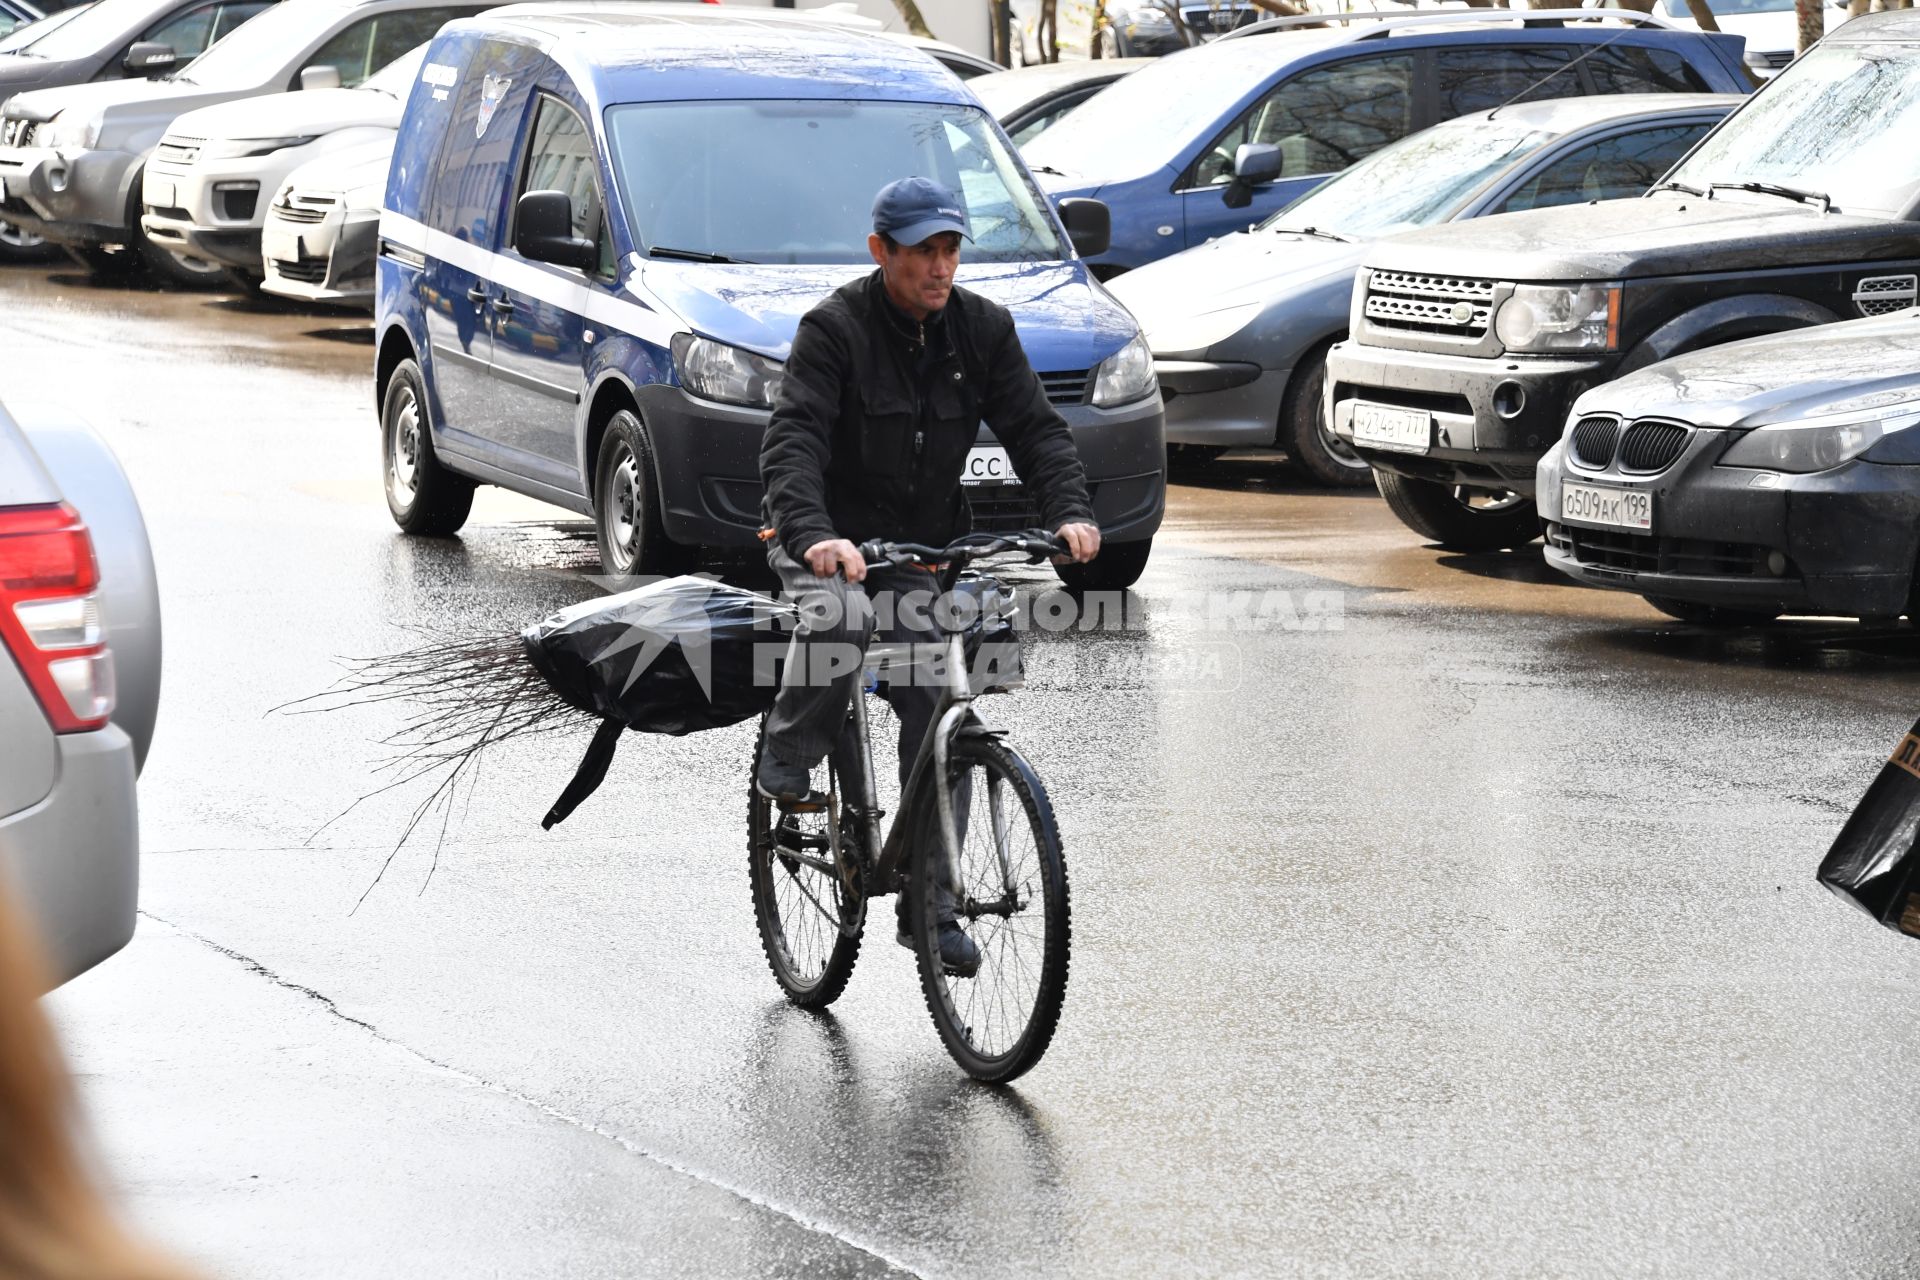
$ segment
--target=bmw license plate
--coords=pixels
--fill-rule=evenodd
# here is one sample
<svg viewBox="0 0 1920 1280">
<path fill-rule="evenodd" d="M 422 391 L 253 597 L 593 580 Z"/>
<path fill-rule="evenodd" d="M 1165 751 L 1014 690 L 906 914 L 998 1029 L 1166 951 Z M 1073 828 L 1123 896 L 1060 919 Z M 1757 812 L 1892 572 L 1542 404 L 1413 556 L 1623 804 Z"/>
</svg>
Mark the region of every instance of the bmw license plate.
<svg viewBox="0 0 1920 1280">
<path fill-rule="evenodd" d="M 1562 483 L 1561 519 L 1574 522 L 1637 530 L 1650 530 L 1652 526 L 1652 494 L 1647 491 L 1569 483 Z"/>
<path fill-rule="evenodd" d="M 1352 410 L 1351 426 L 1354 443 L 1379 449 L 1413 453 L 1427 453 L 1431 443 L 1431 417 L 1426 411 L 1357 401 Z"/>
<path fill-rule="evenodd" d="M 963 483 L 970 485 L 994 485 L 1016 483 L 1019 479 L 1014 471 L 1008 454 L 1004 447 L 994 446 L 977 446 L 971 449 L 968 455 L 962 477 Z"/>
</svg>

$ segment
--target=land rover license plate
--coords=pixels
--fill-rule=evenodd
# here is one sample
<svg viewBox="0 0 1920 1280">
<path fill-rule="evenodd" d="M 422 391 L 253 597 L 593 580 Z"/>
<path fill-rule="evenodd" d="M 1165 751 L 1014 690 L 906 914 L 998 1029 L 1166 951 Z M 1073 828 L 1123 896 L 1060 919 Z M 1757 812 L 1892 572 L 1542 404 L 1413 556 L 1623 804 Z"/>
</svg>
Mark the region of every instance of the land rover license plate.
<svg viewBox="0 0 1920 1280">
<path fill-rule="evenodd" d="M 1431 417 L 1426 411 L 1357 401 L 1352 410 L 1351 426 L 1354 442 L 1359 445 L 1401 452 L 1426 453 L 1431 445 Z"/>
<path fill-rule="evenodd" d="M 1564 520 L 1637 530 L 1650 530 L 1652 526 L 1652 494 L 1647 491 L 1569 483 L 1562 483 L 1561 515 Z"/>
</svg>

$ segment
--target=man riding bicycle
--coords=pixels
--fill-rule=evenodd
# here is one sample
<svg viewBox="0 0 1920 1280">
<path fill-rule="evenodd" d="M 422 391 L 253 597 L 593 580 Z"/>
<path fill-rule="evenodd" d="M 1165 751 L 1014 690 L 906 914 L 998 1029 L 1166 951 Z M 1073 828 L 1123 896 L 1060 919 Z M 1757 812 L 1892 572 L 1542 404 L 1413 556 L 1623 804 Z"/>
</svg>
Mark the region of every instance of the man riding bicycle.
<svg viewBox="0 0 1920 1280">
<path fill-rule="evenodd" d="M 932 586 L 923 570 L 867 566 L 855 544 L 872 538 L 943 546 L 968 530 L 971 518 L 960 477 L 982 420 L 1007 449 L 1017 474 L 1075 561 L 1090 561 L 1101 547 L 1084 474 L 1068 425 L 1047 399 L 1005 308 L 952 282 L 968 226 L 957 194 L 926 177 L 892 182 L 875 197 L 869 248 L 878 270 L 835 291 L 801 318 L 764 439 L 761 458 L 768 560 L 802 615 L 771 715 L 755 787 L 770 799 L 789 804 L 808 795 L 810 771 L 829 753 L 842 731 L 860 667 L 843 659 L 876 638 L 875 595 L 893 594 L 879 613 L 889 642 L 938 642 L 939 634 L 921 609 L 893 607 L 900 594 Z M 890 681 L 885 692 L 899 719 L 902 784 L 940 693 L 937 683 Z M 942 959 L 961 966 L 977 961 L 973 942 L 945 916 L 939 930 Z"/>
</svg>

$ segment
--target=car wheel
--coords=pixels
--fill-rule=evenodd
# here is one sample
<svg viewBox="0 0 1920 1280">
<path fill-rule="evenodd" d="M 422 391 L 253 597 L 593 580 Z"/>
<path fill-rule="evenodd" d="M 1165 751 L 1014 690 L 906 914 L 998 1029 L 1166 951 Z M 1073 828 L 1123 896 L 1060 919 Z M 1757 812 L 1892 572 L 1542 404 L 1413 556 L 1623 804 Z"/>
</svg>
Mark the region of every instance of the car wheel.
<svg viewBox="0 0 1920 1280">
<path fill-rule="evenodd" d="M 1542 527 L 1532 498 L 1506 491 L 1494 491 L 1413 478 L 1376 470 L 1375 483 L 1393 513 L 1413 531 L 1451 551 L 1480 552 L 1524 546 L 1540 535 Z"/>
<path fill-rule="evenodd" d="M 1056 574 L 1064 586 L 1072 592 L 1121 590 L 1133 586 L 1143 574 L 1151 552 L 1152 538 L 1132 542 L 1104 543 L 1095 558 L 1085 563 L 1068 562 L 1054 565 Z"/>
<path fill-rule="evenodd" d="M 423 374 L 414 360 L 402 360 L 391 374 L 382 403 L 383 478 L 389 510 L 397 525 L 409 535 L 448 536 L 462 527 L 470 513 L 476 482 L 450 471 L 438 462 L 432 443 Z"/>
<path fill-rule="evenodd" d="M 45 239 L 14 224 L 0 221 L 0 263 L 9 264 L 38 263 L 57 260 L 60 255 L 58 248 L 50 244 Z"/>
<path fill-rule="evenodd" d="M 666 575 L 681 571 L 691 558 L 687 549 L 670 541 L 663 526 L 655 465 L 649 437 L 639 418 L 631 411 L 621 410 L 610 419 L 597 454 L 594 488 L 594 525 L 603 571 L 610 575 Z"/>
<path fill-rule="evenodd" d="M 1780 616 L 1780 610 L 1749 610 L 1710 605 L 1665 596 L 1643 595 L 1644 600 L 1658 610 L 1680 621 L 1705 626 L 1730 627 L 1765 625 L 1774 621 Z"/>
<path fill-rule="evenodd" d="M 1305 357 L 1294 369 L 1282 406 L 1278 444 L 1286 450 L 1292 469 L 1326 486 L 1341 488 L 1359 487 L 1370 482 L 1373 469 L 1348 444 L 1333 433 L 1324 413 L 1322 398 L 1325 382 L 1327 348 L 1323 346 Z"/>
</svg>

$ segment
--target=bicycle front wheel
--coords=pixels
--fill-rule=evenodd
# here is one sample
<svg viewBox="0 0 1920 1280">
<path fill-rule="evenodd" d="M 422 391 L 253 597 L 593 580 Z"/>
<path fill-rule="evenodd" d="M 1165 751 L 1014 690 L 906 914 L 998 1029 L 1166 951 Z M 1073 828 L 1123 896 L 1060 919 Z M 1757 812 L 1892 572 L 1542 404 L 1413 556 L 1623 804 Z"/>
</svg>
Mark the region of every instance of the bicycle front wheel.
<svg viewBox="0 0 1920 1280">
<path fill-rule="evenodd" d="M 1026 761 L 1004 744 L 986 737 L 955 740 L 949 761 L 960 847 L 956 882 L 951 882 L 930 803 L 909 889 L 912 932 L 926 1004 L 947 1050 L 969 1075 L 986 1082 L 1007 1082 L 1026 1072 L 1043 1057 L 1060 1019 L 1068 979 L 1070 926 L 1067 873 L 1056 821 L 1043 785 Z M 952 943 L 951 930 L 957 928 L 977 953 L 977 966 L 956 967 L 951 953 L 971 950 Z M 942 954 L 942 931 L 949 933 L 948 956 Z"/>
<path fill-rule="evenodd" d="M 859 859 L 850 848 L 836 858 L 841 836 L 837 774 L 829 764 L 815 770 L 814 788 L 828 799 L 821 808 L 787 812 L 760 794 L 749 778 L 750 884 L 763 949 L 773 975 L 793 1003 L 808 1008 L 825 1008 L 842 993 L 857 961 L 865 915 L 865 891 L 859 871 Z M 755 773 L 765 745 L 764 720 L 754 759 Z"/>
</svg>

